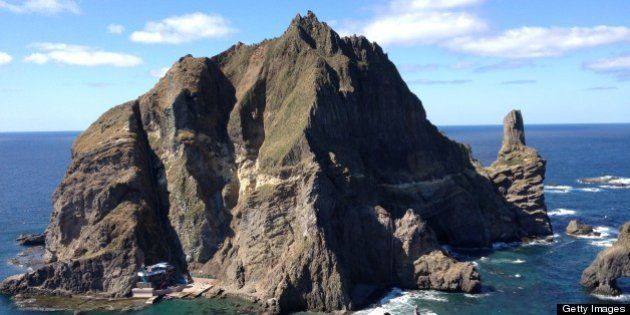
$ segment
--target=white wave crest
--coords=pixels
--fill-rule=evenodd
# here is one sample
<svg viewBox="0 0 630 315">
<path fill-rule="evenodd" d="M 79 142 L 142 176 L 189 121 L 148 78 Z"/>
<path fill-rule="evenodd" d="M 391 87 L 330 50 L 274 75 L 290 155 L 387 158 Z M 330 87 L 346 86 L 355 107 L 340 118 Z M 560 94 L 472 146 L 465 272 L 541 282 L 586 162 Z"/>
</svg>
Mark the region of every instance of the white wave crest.
<svg viewBox="0 0 630 315">
<path fill-rule="evenodd" d="M 576 214 L 576 211 L 571 209 L 563 208 L 558 208 L 548 212 L 548 216 L 561 216 L 572 215 Z"/>
<path fill-rule="evenodd" d="M 603 189 L 625 189 L 626 187 L 610 185 L 600 185 L 599 187 Z"/>
<path fill-rule="evenodd" d="M 573 187 L 572 186 L 564 185 L 545 185 L 544 188 L 545 193 L 568 193 L 573 190 Z"/>
<path fill-rule="evenodd" d="M 589 187 L 585 188 L 579 188 L 578 190 L 585 192 L 590 192 L 594 193 L 599 192 L 602 190 L 601 188 Z"/>
<path fill-rule="evenodd" d="M 601 184 L 601 188 L 630 188 L 630 178 L 610 175 L 605 175 L 605 176 L 586 178 L 579 179 L 578 182 L 586 184 Z"/>
<path fill-rule="evenodd" d="M 492 294 L 488 293 L 485 293 L 481 294 L 464 294 L 465 297 L 470 298 L 478 299 L 490 296 Z"/>
<path fill-rule="evenodd" d="M 610 239 L 606 239 L 595 241 L 590 242 L 591 245 L 602 247 L 612 247 L 614 242 L 618 239 L 614 238 L 608 238 Z"/>
<path fill-rule="evenodd" d="M 372 308 L 359 311 L 353 314 L 368 315 L 381 315 L 387 312 L 390 313 L 396 313 L 405 314 L 414 312 L 414 306 L 410 303 L 410 299 L 441 302 L 448 302 L 448 300 L 445 293 L 431 290 L 413 291 L 403 291 L 398 288 L 393 288 L 388 294 L 379 301 L 379 306 Z M 430 310 L 422 308 L 422 309 L 417 310 L 422 314 L 430 315 L 437 314 Z"/>
<path fill-rule="evenodd" d="M 623 294 L 616 296 L 609 296 L 603 295 L 593 294 L 593 296 L 601 300 L 606 300 L 621 301 L 625 302 L 630 301 L 630 294 Z"/>
</svg>

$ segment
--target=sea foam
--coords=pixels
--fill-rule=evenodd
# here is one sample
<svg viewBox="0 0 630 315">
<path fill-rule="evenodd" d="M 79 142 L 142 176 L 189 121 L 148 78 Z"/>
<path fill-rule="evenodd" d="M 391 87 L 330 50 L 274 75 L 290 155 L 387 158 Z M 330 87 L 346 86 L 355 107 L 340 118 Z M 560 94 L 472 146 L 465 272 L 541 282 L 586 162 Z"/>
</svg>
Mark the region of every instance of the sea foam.
<svg viewBox="0 0 630 315">
<path fill-rule="evenodd" d="M 571 209 L 563 208 L 558 208 L 548 212 L 548 216 L 561 216 L 572 215 L 576 214 L 576 211 Z"/>
</svg>

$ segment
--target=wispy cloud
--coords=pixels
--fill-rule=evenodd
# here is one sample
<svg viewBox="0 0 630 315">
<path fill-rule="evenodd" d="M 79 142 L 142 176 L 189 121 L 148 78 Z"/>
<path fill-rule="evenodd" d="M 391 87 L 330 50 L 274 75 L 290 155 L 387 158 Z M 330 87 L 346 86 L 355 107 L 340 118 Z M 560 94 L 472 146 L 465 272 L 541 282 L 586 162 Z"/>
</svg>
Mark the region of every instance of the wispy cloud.
<svg viewBox="0 0 630 315">
<path fill-rule="evenodd" d="M 23 1 L 19 4 L 13 4 L 14 1 L 10 2 L 0 0 L 0 9 L 4 9 L 14 13 L 26 13 L 53 14 L 64 12 L 68 12 L 77 14 L 80 13 L 80 9 L 75 0 L 29 0 Z"/>
<path fill-rule="evenodd" d="M 619 26 L 610 26 L 603 25 L 592 27 L 572 27 L 568 28 L 556 27 L 523 27 L 507 30 L 497 35 L 491 36 L 469 36 L 456 38 L 448 42 L 446 46 L 453 50 L 478 55 L 514 59 L 553 57 L 561 56 L 568 52 L 580 49 L 610 44 L 630 41 L 630 28 Z"/>
<path fill-rule="evenodd" d="M 0 66 L 10 63 L 13 59 L 12 56 L 4 52 L 0 52 Z"/>
<path fill-rule="evenodd" d="M 123 33 L 125 29 L 123 25 L 117 24 L 109 24 L 107 27 L 107 29 L 109 33 L 119 35 Z"/>
<path fill-rule="evenodd" d="M 133 32 L 130 37 L 131 41 L 152 44 L 157 43 L 176 44 L 185 43 L 201 39 L 224 37 L 235 32 L 237 29 L 232 28 L 229 20 L 217 14 L 205 14 L 197 11 L 196 13 L 166 18 L 158 22 L 151 21 L 147 22 L 143 30 Z"/>
<path fill-rule="evenodd" d="M 38 51 L 25 57 L 23 61 L 39 64 L 44 64 L 53 62 L 71 65 L 86 66 L 103 66 L 105 65 L 119 67 L 131 67 L 140 65 L 143 62 L 141 58 L 131 54 L 104 51 L 96 48 L 86 46 L 63 44 L 65 43 L 34 43 L 30 47 Z"/>
<path fill-rule="evenodd" d="M 444 40 L 485 30 L 487 27 L 485 22 L 473 14 L 463 11 L 463 8 L 481 3 L 481 0 L 396 0 L 391 2 L 384 12 L 376 15 L 373 19 L 365 21 L 347 21 L 340 31 L 343 35 L 358 34 L 364 35 L 370 39 L 384 45 L 397 44 L 407 45 L 412 44 L 434 44 Z"/>
<path fill-rule="evenodd" d="M 150 76 L 157 78 L 161 78 L 164 76 L 165 76 L 169 69 L 168 67 L 162 67 L 164 68 L 150 70 L 149 73 Z"/>
<path fill-rule="evenodd" d="M 528 84 L 532 84 L 538 82 L 535 80 L 509 80 L 507 81 L 502 81 L 501 84 L 504 85 L 515 85 Z"/>
<path fill-rule="evenodd" d="M 618 88 L 615 86 L 593 86 L 595 87 L 590 87 L 585 90 L 592 91 L 596 91 L 611 90 L 615 90 Z"/>
<path fill-rule="evenodd" d="M 590 70 L 600 73 L 611 74 L 619 80 L 623 81 L 630 80 L 630 54 L 613 57 L 600 59 L 586 62 L 583 65 L 584 68 Z"/>
<path fill-rule="evenodd" d="M 436 64 L 404 64 L 400 66 L 401 71 L 413 73 L 414 72 L 420 72 L 433 71 L 437 70 L 442 67 L 442 65 Z"/>
<path fill-rule="evenodd" d="M 472 82 L 471 80 L 466 80 L 462 79 L 458 80 L 435 80 L 419 79 L 415 79 L 417 80 L 412 80 L 408 81 L 408 84 L 415 85 L 415 84 L 422 85 L 451 85 L 464 84 Z"/>
<path fill-rule="evenodd" d="M 504 60 L 496 63 L 487 64 L 483 65 L 479 65 L 475 67 L 473 71 L 478 73 L 482 73 L 494 71 L 506 70 L 510 70 L 514 69 L 535 67 L 539 66 L 530 60 Z"/>
</svg>

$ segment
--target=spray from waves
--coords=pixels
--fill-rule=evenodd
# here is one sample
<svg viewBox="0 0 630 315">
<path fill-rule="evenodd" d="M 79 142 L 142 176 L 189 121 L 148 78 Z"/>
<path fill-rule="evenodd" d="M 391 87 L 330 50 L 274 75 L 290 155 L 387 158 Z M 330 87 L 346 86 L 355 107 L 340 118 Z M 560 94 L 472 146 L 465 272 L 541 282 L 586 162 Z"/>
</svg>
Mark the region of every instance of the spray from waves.
<svg viewBox="0 0 630 315">
<path fill-rule="evenodd" d="M 595 238 L 597 238 L 600 240 L 592 241 L 589 243 L 594 246 L 605 247 L 611 247 L 615 241 L 617 241 L 617 231 L 609 227 L 603 226 L 599 226 L 594 228 L 594 231 L 600 233 L 600 236 Z"/>
<path fill-rule="evenodd" d="M 586 188 L 578 188 L 578 190 L 585 192 L 591 192 L 596 193 L 594 192 L 599 192 L 603 189 L 599 188 L 592 187 L 588 187 Z"/>
<path fill-rule="evenodd" d="M 544 188 L 545 193 L 562 193 L 562 194 L 571 192 L 573 189 L 573 187 L 572 186 L 564 185 L 545 185 Z"/>
<path fill-rule="evenodd" d="M 413 313 L 415 306 L 411 301 L 424 301 L 441 302 L 448 303 L 447 293 L 432 290 L 410 291 L 404 291 L 399 288 L 393 288 L 389 293 L 378 302 L 378 306 L 371 308 L 359 311 L 353 314 L 364 315 L 381 315 L 387 312 L 393 314 L 397 313 L 404 314 L 408 314 Z M 420 308 L 419 310 L 420 314 L 432 315 L 437 313 L 425 308 Z"/>
<path fill-rule="evenodd" d="M 594 241 L 590 242 L 591 245 L 601 247 L 612 247 L 614 242 L 618 239 L 615 238 L 611 238 L 609 239 Z"/>
<path fill-rule="evenodd" d="M 606 238 L 611 235 L 610 234 L 612 230 L 610 227 L 602 226 L 598 226 L 594 228 L 593 227 L 593 232 L 599 233 L 596 235 L 579 235 L 575 236 L 578 238 L 591 239 L 602 239 Z"/>
<path fill-rule="evenodd" d="M 630 301 L 630 294 L 623 294 L 616 296 L 609 296 L 603 295 L 593 294 L 591 295 L 601 300 L 610 300 L 615 301 L 626 302 Z"/>
<path fill-rule="evenodd" d="M 578 182 L 585 184 L 596 184 L 600 185 L 600 188 L 611 189 L 630 188 L 630 178 L 610 175 L 606 175 L 604 176 L 578 179 Z"/>
<path fill-rule="evenodd" d="M 561 216 L 572 215 L 576 214 L 576 211 L 571 209 L 563 208 L 558 208 L 548 212 L 548 216 Z"/>
<path fill-rule="evenodd" d="M 545 185 L 544 188 L 545 193 L 554 194 L 564 194 L 569 193 L 575 191 L 595 193 L 600 192 L 602 191 L 603 187 L 576 187 L 565 185 Z"/>
</svg>

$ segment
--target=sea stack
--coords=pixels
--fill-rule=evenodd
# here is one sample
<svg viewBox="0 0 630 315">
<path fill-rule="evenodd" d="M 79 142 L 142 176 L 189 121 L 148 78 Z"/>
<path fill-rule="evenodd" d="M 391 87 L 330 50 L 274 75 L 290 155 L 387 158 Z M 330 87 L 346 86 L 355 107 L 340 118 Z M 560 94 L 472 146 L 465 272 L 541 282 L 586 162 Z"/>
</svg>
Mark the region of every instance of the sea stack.
<svg viewBox="0 0 630 315">
<path fill-rule="evenodd" d="M 599 253 L 594 261 L 583 271 L 581 279 L 581 284 L 594 294 L 611 295 L 618 295 L 622 293 L 616 283 L 617 279 L 624 277 L 630 277 L 630 220 L 620 228 L 618 240 L 614 243 L 612 247 L 605 249 Z"/>
<path fill-rule="evenodd" d="M 396 286 L 403 288 L 474 292 L 480 289 L 480 275 L 471 263 L 459 262 L 440 249 L 442 244 L 460 247 L 491 247 L 493 242 L 512 242 L 551 234 L 542 193 L 544 161 L 521 141 L 508 147 L 495 167 L 498 187 L 473 164 L 468 148 L 446 137 L 428 121 L 421 101 L 411 92 L 381 47 L 363 37 L 341 37 L 311 12 L 296 16 L 281 37 L 248 46 L 240 43 L 211 58 L 181 57 L 150 92 L 106 112 L 74 142 L 71 165 L 53 197 L 53 214 L 46 233 L 47 265 L 37 270 L 5 280 L 0 288 L 5 293 L 129 295 L 138 267 L 166 260 L 184 274 L 188 272 L 214 278 L 218 287 L 274 305 L 273 312 L 353 310 L 365 304 L 373 290 Z M 522 124 L 510 124 L 509 131 L 522 131 Z"/>
<path fill-rule="evenodd" d="M 541 236 L 552 236 L 552 231 L 544 196 L 544 183 L 546 168 L 546 162 L 535 149 L 526 146 L 524 124 L 522 115 L 519 110 L 513 110 L 503 119 L 503 142 L 496 161 L 486 169 L 490 177 L 506 200 L 517 207 L 518 220 L 527 238 L 535 239 Z"/>
</svg>

